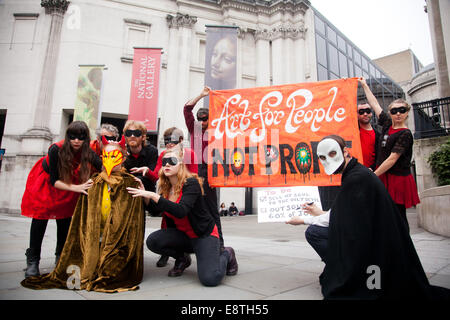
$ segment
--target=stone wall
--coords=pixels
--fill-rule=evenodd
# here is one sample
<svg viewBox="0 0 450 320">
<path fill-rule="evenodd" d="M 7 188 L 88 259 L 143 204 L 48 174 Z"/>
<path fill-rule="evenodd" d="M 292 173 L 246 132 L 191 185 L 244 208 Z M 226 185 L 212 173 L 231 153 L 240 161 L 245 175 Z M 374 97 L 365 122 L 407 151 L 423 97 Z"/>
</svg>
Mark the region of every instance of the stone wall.
<svg viewBox="0 0 450 320">
<path fill-rule="evenodd" d="M 426 190 L 437 186 L 437 179 L 434 178 L 430 167 L 427 161 L 432 152 L 436 150 L 450 138 L 445 136 L 443 137 L 439 137 L 423 139 L 415 140 L 414 142 L 413 151 L 414 161 L 415 159 L 416 181 L 419 194 L 420 193 Z"/>
<path fill-rule="evenodd" d="M 4 213 L 15 213 L 20 214 L 21 210 L 20 209 L 21 201 L 25 188 L 27 178 L 30 171 L 33 166 L 43 155 L 17 155 L 15 156 L 3 156 L 0 178 L 0 211 Z"/>
<path fill-rule="evenodd" d="M 450 237 L 450 185 L 427 189 L 419 194 L 421 202 L 417 207 L 418 211 L 418 225 L 426 230 L 443 236 Z"/>
</svg>

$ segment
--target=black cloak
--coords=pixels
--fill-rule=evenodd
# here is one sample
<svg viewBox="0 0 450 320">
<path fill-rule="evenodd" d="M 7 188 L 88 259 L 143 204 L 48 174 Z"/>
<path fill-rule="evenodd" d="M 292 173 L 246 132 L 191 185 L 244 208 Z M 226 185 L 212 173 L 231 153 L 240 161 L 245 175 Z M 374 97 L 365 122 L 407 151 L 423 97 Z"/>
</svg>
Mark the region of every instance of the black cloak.
<svg viewBox="0 0 450 320">
<path fill-rule="evenodd" d="M 328 248 L 325 268 L 320 278 L 324 299 L 430 299 L 441 298 L 448 299 L 450 295 L 450 289 L 430 286 L 408 231 L 407 227 L 398 210 L 380 179 L 376 175 L 353 158 L 349 162 L 342 175 L 342 182 L 340 190 L 331 208 L 329 228 Z"/>
</svg>

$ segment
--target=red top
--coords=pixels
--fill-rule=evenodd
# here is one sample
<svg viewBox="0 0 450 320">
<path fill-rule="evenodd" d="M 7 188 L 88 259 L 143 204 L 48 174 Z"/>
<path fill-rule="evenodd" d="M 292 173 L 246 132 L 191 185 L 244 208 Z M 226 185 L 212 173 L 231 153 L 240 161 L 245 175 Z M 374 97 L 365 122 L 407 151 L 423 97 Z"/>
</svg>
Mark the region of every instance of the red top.
<svg viewBox="0 0 450 320">
<path fill-rule="evenodd" d="M 366 130 L 362 128 L 360 128 L 360 135 L 361 145 L 363 157 L 363 162 L 364 166 L 369 167 L 371 167 L 375 162 L 375 132 L 372 128 L 372 130 Z"/>
<path fill-rule="evenodd" d="M 391 135 L 400 131 L 405 130 L 408 128 L 400 128 L 396 129 L 392 128 L 392 125 L 389 129 L 388 134 Z"/>
<path fill-rule="evenodd" d="M 163 216 L 164 219 L 164 215 L 173 220 L 177 229 L 183 232 L 191 239 L 193 239 L 198 238 L 191 225 L 187 215 L 182 218 L 177 218 L 169 213 L 164 211 Z M 211 236 L 213 236 L 219 238 L 218 230 L 217 225 L 215 225 L 212 232 L 211 231 Z M 176 201 L 178 204 L 182 196 L 182 192 L 180 192 L 180 194 L 177 200 Z"/>
</svg>

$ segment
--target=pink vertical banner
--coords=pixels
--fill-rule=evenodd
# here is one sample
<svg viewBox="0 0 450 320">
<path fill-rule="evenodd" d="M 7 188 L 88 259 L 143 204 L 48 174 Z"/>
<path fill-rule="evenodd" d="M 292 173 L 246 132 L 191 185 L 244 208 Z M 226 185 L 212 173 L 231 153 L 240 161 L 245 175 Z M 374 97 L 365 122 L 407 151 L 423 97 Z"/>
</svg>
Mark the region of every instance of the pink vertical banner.
<svg viewBox="0 0 450 320">
<path fill-rule="evenodd" d="M 149 132 L 157 132 L 158 114 L 159 86 L 159 80 L 161 65 L 161 60 L 162 48 L 134 48 L 133 68 L 132 75 L 130 100 L 128 120 L 133 120 L 142 121 Z"/>
</svg>

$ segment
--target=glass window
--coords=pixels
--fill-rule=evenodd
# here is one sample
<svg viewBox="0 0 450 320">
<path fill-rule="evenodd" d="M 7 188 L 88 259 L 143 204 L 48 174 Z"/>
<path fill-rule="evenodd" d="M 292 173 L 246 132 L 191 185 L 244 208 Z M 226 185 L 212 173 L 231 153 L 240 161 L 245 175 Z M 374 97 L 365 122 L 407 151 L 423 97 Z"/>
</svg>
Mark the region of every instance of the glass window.
<svg viewBox="0 0 450 320">
<path fill-rule="evenodd" d="M 319 63 L 318 65 L 318 81 L 321 81 L 328 80 L 328 74 L 327 69 L 322 66 Z"/>
<path fill-rule="evenodd" d="M 353 52 L 352 48 L 350 44 L 347 44 L 347 53 L 350 59 L 353 59 Z"/>
<path fill-rule="evenodd" d="M 367 60 L 363 57 L 362 58 L 362 65 L 361 65 L 363 69 L 363 70 L 368 71 L 368 64 Z"/>
<path fill-rule="evenodd" d="M 352 60 L 348 60 L 348 62 L 349 72 L 348 77 L 352 77 L 355 76 L 354 73 L 353 66 L 353 62 Z"/>
<path fill-rule="evenodd" d="M 378 81 L 380 81 L 381 77 L 380 72 L 377 68 L 375 71 L 375 76 Z"/>
<path fill-rule="evenodd" d="M 323 35 L 325 35 L 325 24 L 321 19 L 316 16 L 315 17 L 315 30 Z"/>
<path fill-rule="evenodd" d="M 332 45 L 328 43 L 328 47 L 329 63 L 329 69 L 330 71 L 336 73 L 334 74 L 339 74 L 339 69 L 338 52 L 336 48 Z"/>
<path fill-rule="evenodd" d="M 355 66 L 354 71 L 355 73 L 355 77 L 361 77 L 362 75 L 362 71 L 360 67 L 356 65 Z"/>
<path fill-rule="evenodd" d="M 327 27 L 327 37 L 332 43 L 337 44 L 336 36 L 336 32 L 331 28 L 328 25 Z"/>
<path fill-rule="evenodd" d="M 354 50 L 354 60 L 357 65 L 361 66 L 361 56 L 358 51 Z"/>
<path fill-rule="evenodd" d="M 372 77 L 376 77 L 375 73 L 375 69 L 373 65 L 371 64 L 369 64 L 369 72 Z"/>
<path fill-rule="evenodd" d="M 317 54 L 316 52 L 317 57 L 317 61 L 324 66 L 327 67 L 327 63 L 326 46 L 326 40 L 319 35 L 316 35 L 316 48 Z"/>
<path fill-rule="evenodd" d="M 338 41 L 338 48 L 345 53 L 346 53 L 346 43 L 344 39 L 338 35 L 337 37 Z"/>
<path fill-rule="evenodd" d="M 330 80 L 333 80 L 340 79 L 337 75 L 331 72 L 330 73 Z"/>
<path fill-rule="evenodd" d="M 365 79 L 369 79 L 370 77 L 368 73 L 364 71 L 363 72 L 363 76 Z"/>
<path fill-rule="evenodd" d="M 340 76 L 345 78 L 348 77 L 347 62 L 347 58 L 343 53 L 339 52 L 339 60 Z"/>
</svg>

